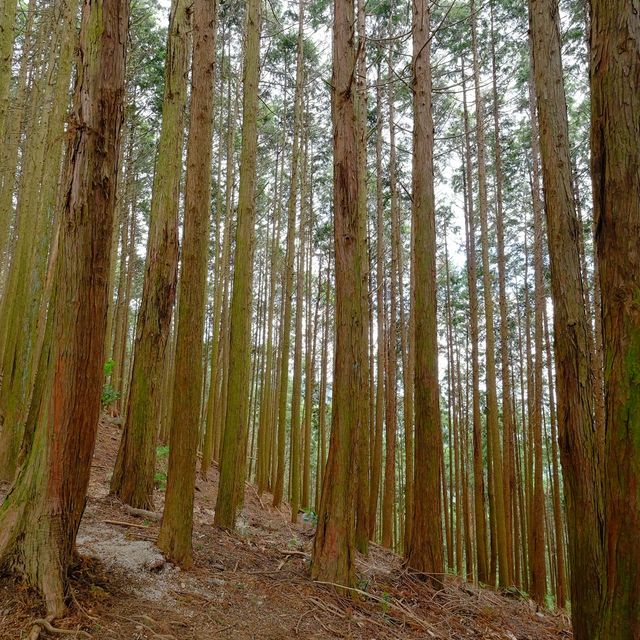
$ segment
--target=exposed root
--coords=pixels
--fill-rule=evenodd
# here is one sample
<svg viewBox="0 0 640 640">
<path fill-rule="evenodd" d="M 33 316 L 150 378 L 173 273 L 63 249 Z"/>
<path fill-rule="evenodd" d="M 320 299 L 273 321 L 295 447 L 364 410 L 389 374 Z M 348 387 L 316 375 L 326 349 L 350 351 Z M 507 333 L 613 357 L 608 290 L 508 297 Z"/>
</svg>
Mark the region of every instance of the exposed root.
<svg viewBox="0 0 640 640">
<path fill-rule="evenodd" d="M 73 630 L 61 629 L 53 626 L 49 620 L 50 619 L 37 619 L 33 621 L 33 625 L 29 635 L 28 640 L 37 640 L 43 630 L 52 635 L 60 635 L 82 637 L 91 639 L 92 638 L 91 634 L 82 630 Z"/>
</svg>

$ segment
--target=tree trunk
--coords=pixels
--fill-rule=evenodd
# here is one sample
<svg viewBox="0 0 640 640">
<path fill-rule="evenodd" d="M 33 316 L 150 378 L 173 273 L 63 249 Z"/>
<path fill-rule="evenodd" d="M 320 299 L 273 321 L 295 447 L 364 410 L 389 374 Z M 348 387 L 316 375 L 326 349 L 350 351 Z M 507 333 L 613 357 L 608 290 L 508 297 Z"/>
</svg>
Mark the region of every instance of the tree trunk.
<svg viewBox="0 0 640 640">
<path fill-rule="evenodd" d="M 389 82 L 389 144 L 390 150 L 389 163 L 391 242 L 391 261 L 389 279 L 389 309 L 388 330 L 386 338 L 386 398 L 385 405 L 386 409 L 385 424 L 386 428 L 384 486 L 382 509 L 382 545 L 393 549 L 394 541 L 394 519 L 393 515 L 396 501 L 396 452 L 397 430 L 397 343 L 398 339 L 397 324 L 397 288 L 398 246 L 396 239 L 398 232 L 398 214 L 397 169 L 395 135 L 395 91 L 393 82 Z M 389 53 L 389 69 L 388 78 L 392 77 L 392 59 Z"/>
<path fill-rule="evenodd" d="M 72 128 L 68 145 L 64 182 L 65 192 L 55 290 L 51 305 L 52 337 L 48 360 L 42 360 L 37 376 L 44 392 L 35 394 L 29 410 L 36 424 L 31 451 L 0 511 L 0 566 L 26 578 L 44 596 L 48 613 L 56 617 L 64 613 L 68 568 L 72 559 L 75 537 L 84 508 L 99 414 L 107 304 L 110 246 L 115 204 L 119 137 L 123 109 L 125 50 L 127 40 L 128 8 L 125 2 L 103 3 L 99 0 L 88 0 L 83 7 L 79 49 L 81 53 L 75 88 Z M 86 300 L 86 304 L 76 305 L 78 299 Z"/>
<path fill-rule="evenodd" d="M 600 617 L 600 638 L 630 639 L 640 637 L 640 546 L 636 543 L 640 524 L 640 379 L 640 256 L 638 252 L 638 239 L 640 235 L 640 148 L 640 95 L 637 90 L 640 79 L 640 19 L 638 3 L 621 0 L 591 0 L 591 65 L 592 127 L 591 132 L 593 195 L 602 305 L 602 328 L 604 348 L 605 428 L 605 551 L 607 560 L 604 602 Z"/>
<path fill-rule="evenodd" d="M 477 270 L 475 243 L 475 220 L 473 200 L 471 154 L 468 111 L 467 107 L 465 69 L 463 60 L 462 66 L 465 143 L 465 192 L 467 239 L 467 271 L 469 294 L 469 304 L 472 371 L 473 405 L 472 410 L 473 432 L 473 442 L 474 496 L 477 567 L 479 582 L 487 583 L 489 578 L 489 568 L 487 552 L 487 541 L 483 465 L 479 385 L 478 320 Z"/>
<path fill-rule="evenodd" d="M 362 317 L 362 301 L 361 244 L 360 196 L 357 169 L 357 135 L 354 108 L 354 72 L 356 61 L 354 38 L 355 13 L 353 0 L 337 0 L 334 4 L 332 103 L 334 134 L 334 224 L 336 300 L 335 318 L 336 324 L 332 426 L 328 460 L 324 477 L 311 568 L 312 579 L 351 586 L 355 578 L 355 518 L 356 488 L 352 480 L 357 474 L 358 458 L 354 455 L 362 428 L 359 422 L 362 416 L 352 399 L 365 396 L 367 383 L 360 365 L 365 354 L 360 353 L 363 343 L 360 333 L 367 330 L 366 317 Z"/>
<path fill-rule="evenodd" d="M 216 526 L 234 529 L 236 512 L 244 496 L 248 418 L 248 406 L 247 381 L 250 375 L 253 268 L 253 259 L 255 239 L 256 150 L 257 142 L 258 94 L 261 23 L 262 17 L 260 0 L 249 0 L 246 5 L 247 16 L 244 55 L 242 144 L 240 162 L 240 177 L 238 198 L 235 255 L 230 320 L 228 386 L 220 470 L 220 482 L 216 505 L 215 522 Z"/>
<path fill-rule="evenodd" d="M 406 558 L 410 567 L 430 576 L 434 584 L 441 583 L 444 569 L 440 494 L 442 454 L 442 439 L 440 419 L 438 371 L 435 199 L 433 177 L 433 121 L 431 103 L 430 28 L 428 0 L 416 0 L 413 5 L 413 80 L 412 84 L 414 121 L 413 136 L 412 208 L 413 258 L 415 269 L 415 288 L 413 295 L 415 326 L 415 492 L 419 499 L 414 502 L 411 542 Z"/>
<path fill-rule="evenodd" d="M 166 349 L 175 299 L 178 259 L 178 215 L 180 180 L 182 168 L 183 124 L 187 85 L 187 33 L 190 28 L 189 10 L 186 0 L 174 0 L 170 11 L 162 118 L 162 123 L 156 159 L 143 290 L 138 316 L 130 386 L 122 436 L 111 483 L 110 490 L 125 503 L 135 508 L 153 509 L 153 496 L 157 437 L 163 388 L 164 370 L 167 364 Z"/>
<path fill-rule="evenodd" d="M 475 96 L 476 134 L 478 165 L 479 211 L 480 215 L 482 266 L 486 334 L 486 371 L 487 405 L 487 434 L 491 444 L 492 464 L 489 470 L 493 485 L 496 541 L 499 570 L 499 586 L 503 588 L 511 583 L 511 571 L 508 553 L 504 495 L 503 466 L 498 423 L 498 405 L 496 383 L 497 379 L 495 357 L 495 335 L 493 311 L 493 280 L 489 252 L 489 236 L 487 184 L 485 156 L 485 136 L 483 107 L 484 103 L 480 88 L 480 73 L 477 48 L 477 35 L 475 1 L 472 1 L 471 8 L 473 16 L 471 26 Z"/>
<path fill-rule="evenodd" d="M 502 453 L 503 469 L 503 497 L 507 551 L 507 556 L 510 568 L 509 577 L 513 581 L 513 571 L 514 553 L 511 499 L 515 488 L 513 478 L 513 463 L 511 453 L 513 438 L 513 411 L 511 400 L 509 345 L 509 326 L 506 291 L 506 263 L 504 241 L 503 188 L 502 155 L 500 135 L 499 101 L 497 83 L 497 68 L 493 27 L 494 15 L 492 4 L 491 10 L 492 46 L 492 66 L 493 112 L 495 137 L 496 233 L 499 291 L 500 337 L 503 439 Z"/>
<path fill-rule="evenodd" d="M 369 265 L 367 244 L 367 97 L 366 76 L 367 72 L 366 49 L 366 0 L 357 0 L 357 48 L 356 93 L 357 156 L 358 178 L 360 235 L 357 244 L 359 250 L 360 272 L 362 278 L 361 289 L 361 317 L 369 319 Z M 369 467 L 369 395 L 370 391 L 369 380 L 369 362 L 368 321 L 360 334 L 361 344 L 359 350 L 365 386 L 364 393 L 356 398 L 360 415 L 359 423 L 361 428 L 358 453 L 358 482 L 356 516 L 356 546 L 359 552 L 367 554 L 369 538 L 369 494 L 370 490 Z"/>
<path fill-rule="evenodd" d="M 211 164 L 213 117 L 213 95 L 216 45 L 217 2 L 209 0 L 195 0 L 193 7 L 193 42 L 190 117 L 187 157 L 182 259 L 176 329 L 175 374 L 169 444 L 168 476 L 163 517 L 157 545 L 169 559 L 188 568 L 192 562 L 192 530 L 197 448 L 199 430 L 202 387 L 203 345 L 208 251 L 209 247 L 209 221 L 212 168 Z"/>
<path fill-rule="evenodd" d="M 597 436 L 595 431 L 588 323 L 584 308 L 584 295 L 578 243 L 578 222 L 571 187 L 571 170 L 567 115 L 563 84 L 558 8 L 554 0 L 531 0 L 530 15 L 538 112 L 540 123 L 542 169 L 545 192 L 545 207 L 551 264 L 551 280 L 554 305 L 554 332 L 560 453 L 563 469 L 569 543 L 568 549 L 571 572 L 571 593 L 573 632 L 577 640 L 596 637 L 603 578 L 603 561 L 601 482 L 602 463 L 597 456 Z M 632 238 L 631 229 L 625 228 L 625 237 Z M 601 291 L 613 291 L 608 282 Z M 594 168 L 599 166 L 594 153 Z M 594 195 L 601 192 L 594 185 Z"/>
<path fill-rule="evenodd" d="M 544 303 L 543 260 L 543 239 L 542 204 L 540 195 L 539 142 L 537 120 L 534 104 L 533 79 L 530 75 L 529 88 L 531 126 L 532 186 L 531 184 L 534 223 L 534 336 L 535 362 L 533 370 L 533 388 L 532 411 L 530 415 L 530 449 L 533 460 L 533 476 L 530 481 L 533 487 L 530 511 L 530 546 L 529 550 L 531 578 L 530 592 L 535 602 L 544 607 L 546 594 L 545 533 L 545 500 L 543 482 L 542 440 L 543 420 L 543 389 L 542 380 L 543 358 L 543 336 L 542 307 Z"/>
<path fill-rule="evenodd" d="M 378 70 L 376 88 L 376 247 L 376 314 L 377 322 L 376 327 L 377 333 L 375 429 L 371 467 L 369 513 L 370 539 L 375 539 L 382 464 L 382 445 L 384 425 L 384 379 L 385 357 L 384 339 L 385 331 L 384 274 L 384 236 L 382 174 L 382 135 L 383 125 L 382 96 L 380 72 L 380 64 Z"/>
<path fill-rule="evenodd" d="M 284 493 L 286 421 L 286 409 L 289 386 L 289 362 L 295 248 L 298 183 L 300 147 L 300 133 L 302 126 L 302 96 L 304 76 L 304 10 L 303 2 L 299 1 L 298 14 L 299 12 L 294 103 L 293 140 L 291 153 L 290 182 L 287 206 L 287 241 L 282 293 L 284 308 L 281 330 L 281 354 L 278 405 L 277 436 L 277 461 L 276 480 L 273 493 L 273 506 L 280 506 Z"/>
<path fill-rule="evenodd" d="M 546 309 L 544 307 L 543 314 L 545 337 L 545 345 L 547 361 L 547 370 L 551 437 L 552 495 L 552 500 L 554 524 L 556 547 L 556 580 L 555 589 L 557 606 L 564 609 L 566 605 L 566 578 L 564 532 L 563 512 L 561 504 L 557 435 L 557 419 L 554 395 L 555 387 L 553 373 L 553 366 L 551 352 L 551 344 Z"/>
</svg>

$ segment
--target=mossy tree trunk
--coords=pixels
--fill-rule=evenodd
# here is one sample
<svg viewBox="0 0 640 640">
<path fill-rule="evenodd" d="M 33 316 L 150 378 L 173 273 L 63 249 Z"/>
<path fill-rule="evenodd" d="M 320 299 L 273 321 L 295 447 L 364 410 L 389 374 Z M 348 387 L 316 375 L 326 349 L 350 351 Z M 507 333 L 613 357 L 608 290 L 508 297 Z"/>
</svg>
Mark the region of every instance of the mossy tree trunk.
<svg viewBox="0 0 640 640">
<path fill-rule="evenodd" d="M 193 7 L 193 43 L 190 116 L 185 193 L 185 204 L 181 274 L 176 329 L 175 374 L 169 446 L 168 478 L 164 512 L 157 544 L 169 559 L 188 567 L 192 561 L 192 533 L 197 447 L 201 412 L 203 348 L 212 170 L 213 96 L 216 45 L 217 1 L 195 0 Z"/>
<path fill-rule="evenodd" d="M 246 449 L 249 413 L 249 400 L 247 384 L 251 369 L 251 335 L 253 284 L 253 259 L 255 240 L 256 149 L 257 141 L 258 93 L 262 11 L 261 0 L 249 0 L 246 5 L 246 32 L 244 52 L 242 144 L 240 162 L 240 174 L 233 285 L 230 315 L 228 386 L 220 470 L 220 481 L 215 513 L 215 525 L 233 530 L 235 526 L 236 513 L 243 500 L 246 470 Z"/>
<path fill-rule="evenodd" d="M 79 46 L 81 63 L 78 69 L 64 179 L 64 194 L 55 289 L 51 305 L 52 338 L 46 358 L 42 358 L 30 413 L 36 424 L 31 450 L 9 494 L 0 508 L 0 567 L 23 577 L 43 595 L 49 615 L 58 616 L 64 613 L 68 569 L 72 560 L 75 538 L 85 504 L 99 413 L 107 306 L 110 247 L 115 205 L 119 137 L 123 111 L 124 73 L 128 20 L 128 3 L 87 0 L 83 7 Z"/>
<path fill-rule="evenodd" d="M 180 179 L 182 167 L 183 125 L 187 85 L 187 32 L 190 28 L 189 9 L 186 0 L 174 0 L 170 12 L 161 131 L 158 146 L 150 215 L 150 223 L 142 298 L 138 316 L 130 388 L 126 405 L 125 421 L 110 490 L 124 502 L 136 508 L 152 509 L 156 457 L 155 453 L 163 388 L 164 370 L 167 365 L 166 351 L 175 297 L 178 259 L 178 214 Z"/>
</svg>

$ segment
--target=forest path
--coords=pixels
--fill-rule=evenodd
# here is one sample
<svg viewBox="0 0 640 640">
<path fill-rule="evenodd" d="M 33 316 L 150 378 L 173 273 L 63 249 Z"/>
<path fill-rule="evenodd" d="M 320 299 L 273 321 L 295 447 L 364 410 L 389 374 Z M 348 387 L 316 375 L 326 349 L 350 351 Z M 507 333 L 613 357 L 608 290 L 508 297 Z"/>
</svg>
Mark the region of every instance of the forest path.
<svg viewBox="0 0 640 640">
<path fill-rule="evenodd" d="M 331 586 L 314 583 L 307 577 L 313 531 L 311 523 L 291 524 L 288 506 L 274 511 L 269 494 L 259 497 L 253 485 L 247 485 L 245 503 L 236 533 L 229 533 L 212 528 L 217 482 L 217 468 L 212 469 L 207 480 L 197 479 L 194 520 L 194 569 L 185 572 L 166 562 L 155 546 L 160 522 L 130 515 L 121 503 L 108 495 L 109 481 L 120 437 L 119 427 L 108 419 L 100 424 L 87 505 L 76 543 L 82 559 L 72 578 L 73 597 L 69 617 L 55 622 L 59 628 L 84 630 L 97 640 L 202 640 L 216 638 L 247 640 L 280 640 L 297 638 L 383 640 L 406 638 L 541 640 L 572 638 L 566 615 L 537 612 L 533 603 L 469 585 L 447 576 L 443 590 L 436 592 L 404 570 L 398 557 L 374 544 L 368 558 L 358 558 L 359 591 L 351 598 L 338 595 Z M 33 621 L 44 613 L 29 591 L 4 578 L 0 580 L 0 639 L 27 638 Z M 158 489 L 155 498 L 157 510 L 161 511 L 164 493 Z M 159 457 L 159 471 L 162 475 L 167 458 Z"/>
</svg>

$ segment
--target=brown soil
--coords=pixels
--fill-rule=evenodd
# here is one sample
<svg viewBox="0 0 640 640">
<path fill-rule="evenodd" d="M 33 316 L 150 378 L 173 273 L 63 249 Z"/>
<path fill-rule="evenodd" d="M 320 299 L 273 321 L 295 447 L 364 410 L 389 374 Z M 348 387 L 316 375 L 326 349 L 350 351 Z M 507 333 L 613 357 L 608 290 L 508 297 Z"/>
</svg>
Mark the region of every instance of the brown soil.
<svg viewBox="0 0 640 640">
<path fill-rule="evenodd" d="M 273 510 L 270 495 L 259 496 L 253 486 L 247 485 L 244 508 L 235 533 L 212 528 L 218 470 L 212 469 L 206 481 L 197 479 L 193 539 L 196 568 L 187 572 L 165 562 L 155 545 L 159 522 L 130 515 L 122 504 L 108 495 L 108 484 L 120 436 L 119 427 L 107 419 L 100 424 L 87 507 L 78 535 L 79 565 L 72 570 L 72 592 L 68 618 L 55 621 L 56 628 L 85 631 L 97 640 L 171 640 L 329 638 L 380 640 L 407 638 L 538 640 L 572 638 L 567 615 L 537 611 L 532 602 L 476 587 L 447 576 L 442 591 L 433 591 L 419 577 L 406 572 L 397 556 L 373 544 L 369 557 L 358 558 L 359 588 L 349 596 L 339 595 L 332 586 L 312 582 L 307 575 L 313 531 L 309 523 L 291 524 L 289 509 Z M 0 639 L 28 638 L 33 620 L 44 616 L 41 604 L 31 591 L 6 578 L 0 579 Z M 156 508 L 161 511 L 164 494 L 156 491 Z M 75 634 L 56 637 L 87 637 Z M 40 637 L 54 637 L 45 632 Z M 161 470 L 166 461 L 159 460 Z"/>
</svg>

